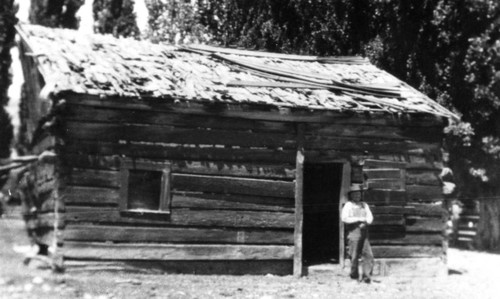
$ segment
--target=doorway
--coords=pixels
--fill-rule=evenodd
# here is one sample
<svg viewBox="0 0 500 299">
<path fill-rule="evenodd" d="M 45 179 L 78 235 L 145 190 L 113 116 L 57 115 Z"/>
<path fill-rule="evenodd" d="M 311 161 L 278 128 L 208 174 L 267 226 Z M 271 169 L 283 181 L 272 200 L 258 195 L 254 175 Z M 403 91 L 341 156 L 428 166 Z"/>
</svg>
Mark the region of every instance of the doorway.
<svg viewBox="0 0 500 299">
<path fill-rule="evenodd" d="M 340 250 L 339 249 L 339 227 L 340 219 L 339 215 L 340 193 L 342 184 L 343 172 L 343 163 L 304 163 L 303 205 L 303 264 L 306 266 L 317 264 L 332 263 L 339 263 Z"/>
</svg>

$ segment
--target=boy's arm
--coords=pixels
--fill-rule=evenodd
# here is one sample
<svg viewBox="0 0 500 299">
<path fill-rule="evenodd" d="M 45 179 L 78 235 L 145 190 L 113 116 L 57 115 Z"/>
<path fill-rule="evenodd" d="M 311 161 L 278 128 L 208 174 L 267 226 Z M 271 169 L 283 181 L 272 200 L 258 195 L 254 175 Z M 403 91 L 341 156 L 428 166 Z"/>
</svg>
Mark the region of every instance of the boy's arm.
<svg viewBox="0 0 500 299">
<path fill-rule="evenodd" d="M 368 205 L 369 204 L 364 203 L 365 208 L 366 212 L 366 222 L 367 224 L 371 224 L 373 221 L 373 215 Z"/>
</svg>

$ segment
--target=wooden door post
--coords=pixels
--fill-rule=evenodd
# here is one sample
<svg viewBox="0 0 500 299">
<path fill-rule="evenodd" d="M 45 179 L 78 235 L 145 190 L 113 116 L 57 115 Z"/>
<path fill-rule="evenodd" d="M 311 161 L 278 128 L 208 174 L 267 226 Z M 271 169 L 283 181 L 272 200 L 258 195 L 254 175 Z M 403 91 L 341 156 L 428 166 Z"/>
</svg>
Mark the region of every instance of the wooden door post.
<svg viewBox="0 0 500 299">
<path fill-rule="evenodd" d="M 298 127 L 298 146 L 296 160 L 296 169 L 295 192 L 295 217 L 294 240 L 294 253 L 293 272 L 295 277 L 301 277 L 303 274 L 303 262 L 302 258 L 303 254 L 303 194 L 304 169 L 304 165 L 303 130 L 303 126 L 299 124 Z"/>
</svg>

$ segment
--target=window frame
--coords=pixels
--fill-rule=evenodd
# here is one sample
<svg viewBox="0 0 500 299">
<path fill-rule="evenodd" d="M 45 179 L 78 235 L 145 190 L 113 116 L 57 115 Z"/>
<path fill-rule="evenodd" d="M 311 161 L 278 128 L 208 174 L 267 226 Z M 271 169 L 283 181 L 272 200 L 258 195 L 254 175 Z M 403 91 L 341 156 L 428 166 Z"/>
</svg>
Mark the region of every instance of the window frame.
<svg viewBox="0 0 500 299">
<path fill-rule="evenodd" d="M 119 210 L 122 215 L 142 215 L 146 214 L 163 215 L 170 215 L 171 211 L 171 186 L 172 178 L 171 163 L 162 161 L 162 162 L 142 160 L 138 160 L 127 158 L 122 158 L 120 165 L 120 187 Z M 129 182 L 130 170 L 141 170 L 162 172 L 160 191 L 159 206 L 158 210 L 138 209 L 132 209 L 128 208 L 129 198 Z"/>
</svg>

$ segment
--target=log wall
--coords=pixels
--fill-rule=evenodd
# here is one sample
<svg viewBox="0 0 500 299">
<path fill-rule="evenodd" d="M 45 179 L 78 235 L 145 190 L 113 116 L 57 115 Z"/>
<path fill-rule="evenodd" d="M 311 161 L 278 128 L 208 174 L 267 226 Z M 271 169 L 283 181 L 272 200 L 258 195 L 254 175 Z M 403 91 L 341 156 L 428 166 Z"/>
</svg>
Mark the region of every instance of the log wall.
<svg viewBox="0 0 500 299">
<path fill-rule="evenodd" d="M 376 259 L 391 259 L 391 269 L 400 261 L 407 259 L 418 264 L 418 259 L 438 258 L 444 261 L 446 244 L 443 237 L 444 215 L 438 203 L 441 199 L 441 186 L 437 175 L 441 169 L 440 141 L 443 120 L 423 115 L 407 116 L 359 114 L 238 106 L 216 104 L 210 105 L 138 100 L 128 100 L 75 95 L 65 95 L 67 106 L 61 117 L 63 146 L 60 151 L 65 180 L 58 189 L 65 202 L 64 250 L 66 258 L 74 259 L 161 260 L 272 260 L 292 262 L 294 245 L 296 154 L 300 143 L 304 148 L 305 161 L 328 161 L 345 158 L 353 164 L 352 180 L 356 182 L 356 171 L 361 167 L 362 176 L 368 179 L 372 189 L 367 199 L 375 214 L 375 222 L 370 231 Z M 127 215 L 119 210 L 121 157 L 144 161 L 170 161 L 172 169 L 172 196 L 170 215 Z M 371 160 L 372 166 L 358 166 L 363 160 Z M 299 142 L 298 126 L 303 129 L 303 141 Z M 375 159 L 389 164 L 376 164 Z"/>
</svg>

